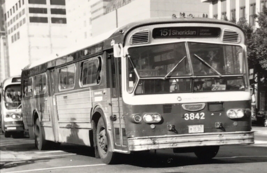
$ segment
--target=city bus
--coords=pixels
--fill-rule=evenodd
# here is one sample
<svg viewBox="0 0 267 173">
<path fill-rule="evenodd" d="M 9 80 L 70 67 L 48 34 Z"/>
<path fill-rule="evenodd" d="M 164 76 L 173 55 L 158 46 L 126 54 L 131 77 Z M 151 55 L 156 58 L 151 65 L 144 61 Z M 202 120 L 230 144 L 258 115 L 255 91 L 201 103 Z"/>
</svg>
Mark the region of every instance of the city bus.
<svg viewBox="0 0 267 173">
<path fill-rule="evenodd" d="M 128 154 L 145 151 L 164 149 L 172 149 L 174 153 L 179 152 L 194 152 L 199 159 L 210 160 L 218 153 L 220 146 L 242 144 L 254 144 L 254 133 L 251 129 L 251 100 L 244 32 L 239 27 L 232 23 L 213 19 L 200 19 L 194 18 L 186 19 L 163 19 L 152 19 L 130 23 L 113 31 L 90 40 L 86 44 L 71 48 L 61 53 L 47 57 L 42 61 L 28 65 L 22 71 L 22 113 L 30 137 L 35 140 L 36 147 L 40 150 L 64 143 L 78 144 L 93 147 L 96 157 L 100 157 L 104 163 L 109 164 L 117 162 L 122 154 Z"/>
<path fill-rule="evenodd" d="M 21 113 L 21 77 L 19 76 L 12 76 L 14 77 L 5 78 L 1 84 L 0 109 L 1 125 L 1 129 L 5 137 L 10 137 L 11 135 L 14 137 L 23 136 L 24 132 L 24 126 Z"/>
</svg>

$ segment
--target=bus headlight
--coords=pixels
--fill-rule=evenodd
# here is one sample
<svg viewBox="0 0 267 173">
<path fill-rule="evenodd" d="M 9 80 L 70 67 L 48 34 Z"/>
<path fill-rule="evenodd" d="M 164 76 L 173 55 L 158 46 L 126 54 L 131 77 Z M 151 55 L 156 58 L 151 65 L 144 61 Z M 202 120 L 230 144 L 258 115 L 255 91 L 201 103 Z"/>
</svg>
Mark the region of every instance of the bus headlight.
<svg viewBox="0 0 267 173">
<path fill-rule="evenodd" d="M 240 118 L 244 117 L 244 110 L 242 109 L 229 109 L 226 113 L 229 118 L 234 119 Z"/>
<path fill-rule="evenodd" d="M 18 118 L 17 117 L 14 113 L 11 117 L 14 119 Z"/>
<path fill-rule="evenodd" d="M 145 113 L 143 116 L 143 120 L 147 123 L 158 123 L 162 121 L 162 118 L 160 114 L 156 113 Z"/>
<path fill-rule="evenodd" d="M 132 114 L 131 119 L 132 117 L 132 121 L 136 123 L 140 123 L 142 120 L 142 119 L 141 115 L 137 114 Z"/>
</svg>

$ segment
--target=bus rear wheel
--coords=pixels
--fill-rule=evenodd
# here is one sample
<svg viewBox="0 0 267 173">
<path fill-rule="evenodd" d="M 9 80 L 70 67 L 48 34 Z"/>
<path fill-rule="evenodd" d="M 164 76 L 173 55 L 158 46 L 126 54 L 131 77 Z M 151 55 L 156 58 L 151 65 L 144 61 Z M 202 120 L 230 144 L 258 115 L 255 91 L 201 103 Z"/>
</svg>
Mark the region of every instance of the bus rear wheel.
<svg viewBox="0 0 267 173">
<path fill-rule="evenodd" d="M 9 132 L 4 132 L 4 136 L 7 138 L 11 136 L 11 133 Z"/>
<path fill-rule="evenodd" d="M 215 157 L 217 154 L 219 150 L 219 146 L 203 146 L 205 147 L 200 147 L 196 148 L 196 150 L 194 152 L 195 154 L 198 158 L 199 159 L 203 161 L 208 161 Z"/>
<path fill-rule="evenodd" d="M 107 164 L 111 164 L 116 163 L 117 159 L 117 153 L 111 152 L 111 146 L 109 138 L 107 131 L 106 126 L 102 117 L 101 117 L 98 122 L 97 124 L 96 133 L 96 144 L 98 152 L 99 155 L 102 161 Z"/>
<path fill-rule="evenodd" d="M 35 122 L 34 131 L 34 135 L 35 145 L 38 150 L 42 150 L 46 149 L 46 145 L 47 141 L 44 138 L 43 130 L 42 130 L 40 122 L 38 118 L 37 118 Z"/>
</svg>

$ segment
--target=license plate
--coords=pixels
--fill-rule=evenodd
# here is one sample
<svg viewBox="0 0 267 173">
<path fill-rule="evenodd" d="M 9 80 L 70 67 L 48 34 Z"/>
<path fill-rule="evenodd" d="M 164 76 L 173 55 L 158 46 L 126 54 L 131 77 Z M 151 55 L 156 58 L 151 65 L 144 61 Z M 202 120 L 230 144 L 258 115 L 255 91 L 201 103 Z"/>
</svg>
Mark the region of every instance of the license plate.
<svg viewBox="0 0 267 173">
<path fill-rule="evenodd" d="M 7 127 L 8 130 L 16 130 L 16 127 Z"/>
<path fill-rule="evenodd" d="M 189 133 L 203 133 L 204 131 L 204 125 L 192 125 L 188 126 Z"/>
</svg>

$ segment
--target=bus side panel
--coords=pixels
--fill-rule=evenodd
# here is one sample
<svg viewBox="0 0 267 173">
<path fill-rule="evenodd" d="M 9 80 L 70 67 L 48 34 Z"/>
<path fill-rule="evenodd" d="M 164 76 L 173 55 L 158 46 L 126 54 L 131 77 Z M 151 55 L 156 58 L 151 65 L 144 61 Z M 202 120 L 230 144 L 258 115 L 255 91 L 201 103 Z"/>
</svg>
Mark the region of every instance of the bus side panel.
<svg viewBox="0 0 267 173">
<path fill-rule="evenodd" d="M 32 97 L 24 97 L 22 103 L 23 120 L 26 127 L 27 130 L 28 128 L 29 137 L 33 139 L 34 138 L 34 134 L 33 130 L 34 126 L 34 121 L 33 114 L 35 109 L 36 111 L 36 102 L 34 98 Z"/>
<path fill-rule="evenodd" d="M 56 101 L 58 114 L 59 136 L 59 141 L 61 142 L 79 144 L 86 145 L 90 145 L 89 136 L 89 129 L 91 129 L 90 117 L 90 113 L 92 106 L 92 102 L 91 93 L 88 87 L 84 89 L 77 91 L 72 91 L 56 94 Z"/>
</svg>

